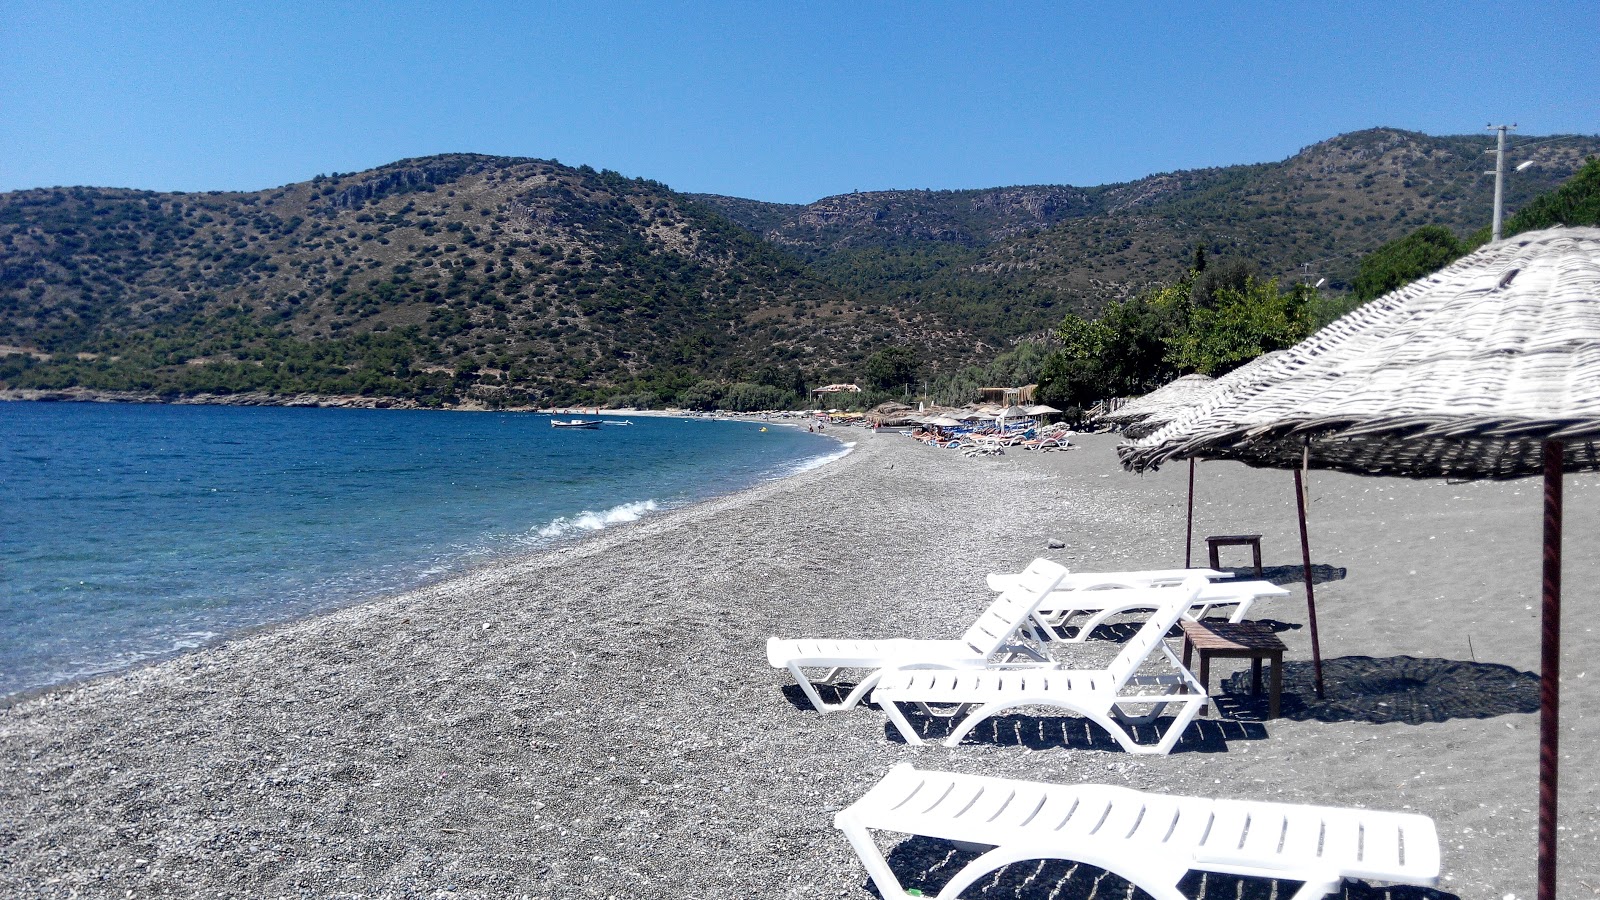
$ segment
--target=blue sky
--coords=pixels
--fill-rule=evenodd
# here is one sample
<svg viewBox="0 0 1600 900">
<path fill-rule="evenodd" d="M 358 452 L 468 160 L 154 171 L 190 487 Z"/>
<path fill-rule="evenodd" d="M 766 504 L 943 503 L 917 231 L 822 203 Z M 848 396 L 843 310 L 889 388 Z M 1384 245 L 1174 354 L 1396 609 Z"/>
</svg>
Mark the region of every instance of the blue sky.
<svg viewBox="0 0 1600 900">
<path fill-rule="evenodd" d="M 1522 134 L 1600 133 L 1600 55 L 1593 48 L 1600 7 L 1587 1 L 1526 4 L 938 3 L 423 3 L 115 4 L 0 1 L 0 190 L 75 183 L 166 190 L 253 190 L 432 153 L 459 151 L 551 158 L 657 179 L 677 189 L 798 203 L 856 189 L 981 187 L 1036 183 L 1100 184 L 1176 169 L 1276 160 L 1336 134 L 1382 124 L 1445 135 L 1478 132 L 1486 122 L 1519 122 Z"/>
</svg>

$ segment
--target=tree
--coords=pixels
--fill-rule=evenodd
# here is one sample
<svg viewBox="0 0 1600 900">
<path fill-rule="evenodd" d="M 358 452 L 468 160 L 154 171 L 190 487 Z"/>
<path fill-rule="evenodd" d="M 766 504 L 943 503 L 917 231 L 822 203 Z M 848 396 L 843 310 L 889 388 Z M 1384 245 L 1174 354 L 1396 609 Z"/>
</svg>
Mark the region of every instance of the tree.
<svg viewBox="0 0 1600 900">
<path fill-rule="evenodd" d="M 881 390 L 892 390 L 914 383 L 917 373 L 917 361 L 916 354 L 911 348 L 897 345 L 883 348 L 870 356 L 865 363 L 865 373 L 868 384 Z"/>
<path fill-rule="evenodd" d="M 1410 234 L 1382 246 L 1362 259 L 1353 285 L 1355 298 L 1359 303 L 1371 300 L 1440 269 L 1462 256 L 1467 249 L 1448 228 L 1440 225 L 1428 225 L 1420 228 Z"/>
<path fill-rule="evenodd" d="M 729 387 L 722 399 L 721 407 L 734 411 L 745 412 L 786 408 L 794 404 L 795 396 L 787 390 L 766 384 L 736 383 Z"/>
<path fill-rule="evenodd" d="M 1224 374 L 1266 352 L 1286 348 L 1305 338 L 1311 331 L 1311 289 L 1299 284 L 1286 291 L 1280 291 L 1277 279 L 1263 280 L 1249 277 L 1241 288 L 1223 287 L 1214 292 L 1210 307 L 1198 307 L 1191 311 L 1187 327 L 1169 339 L 1168 364 L 1176 371 L 1196 372 L 1214 376 Z"/>
<path fill-rule="evenodd" d="M 714 410 L 720 406 L 724 393 L 721 385 L 709 379 L 700 381 L 691 387 L 679 394 L 678 401 L 680 406 L 689 409 L 705 411 Z"/>
</svg>

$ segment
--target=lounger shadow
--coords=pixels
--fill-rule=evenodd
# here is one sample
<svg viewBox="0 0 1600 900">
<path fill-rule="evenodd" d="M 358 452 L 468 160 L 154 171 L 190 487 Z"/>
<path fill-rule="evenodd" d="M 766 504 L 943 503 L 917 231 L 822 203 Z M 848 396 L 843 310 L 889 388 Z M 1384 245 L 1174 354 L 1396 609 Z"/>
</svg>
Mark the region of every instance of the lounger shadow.
<svg viewBox="0 0 1600 900">
<path fill-rule="evenodd" d="M 1105 729 L 1086 717 L 1016 713 L 989 718 L 964 736 L 964 743 L 984 745 L 1024 747 L 1031 750 L 1062 749 L 1125 752 L 1124 747 Z M 1257 722 L 1197 719 L 1188 725 L 1173 747 L 1172 752 L 1220 753 L 1228 751 L 1230 742 L 1264 740 L 1269 736 L 1266 726 Z M 942 742 L 952 731 L 951 719 L 908 713 L 907 717 L 926 744 Z M 1153 724 L 1133 726 L 1126 728 L 1141 745 L 1155 745 L 1176 723 L 1176 716 L 1163 716 Z M 885 739 L 895 743 L 907 743 L 894 723 L 884 723 Z"/>
<path fill-rule="evenodd" d="M 1063 860 L 1039 860 L 1010 864 L 964 893 L 963 898 L 1003 898 L 1007 900 L 1103 900 L 1107 898 L 1132 898 L 1148 900 L 1149 895 L 1113 873 L 1092 865 Z M 984 852 L 979 849 L 963 849 L 952 842 L 918 835 L 897 843 L 885 857 L 901 884 L 932 898 L 964 867 L 976 860 Z M 1269 900 L 1290 897 L 1301 883 L 1193 870 L 1179 882 L 1179 889 L 1190 898 L 1225 898 L 1229 900 Z M 1376 886 L 1360 881 L 1345 881 L 1336 900 L 1461 900 L 1460 896 L 1431 888 L 1405 885 Z M 862 882 L 863 891 L 875 897 L 882 897 L 869 877 Z"/>
</svg>

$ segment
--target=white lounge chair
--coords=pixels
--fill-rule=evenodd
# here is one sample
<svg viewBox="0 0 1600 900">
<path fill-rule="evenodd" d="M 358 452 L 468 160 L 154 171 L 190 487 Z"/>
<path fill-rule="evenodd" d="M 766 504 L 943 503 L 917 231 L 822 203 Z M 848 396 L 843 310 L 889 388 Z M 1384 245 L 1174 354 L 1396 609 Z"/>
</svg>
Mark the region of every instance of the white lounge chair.
<svg viewBox="0 0 1600 900">
<path fill-rule="evenodd" d="M 1098 586 L 1150 587 L 1179 584 L 1198 574 L 1212 581 L 1233 579 L 1233 573 L 1212 569 L 1168 569 L 1109 572 L 1072 572 L 1058 585 L 1057 590 L 1093 589 Z M 1020 575 L 1016 573 L 991 573 L 986 576 L 986 581 L 991 591 L 1001 592 L 1009 588 Z"/>
<path fill-rule="evenodd" d="M 1068 572 L 1065 568 L 1049 560 L 1038 559 L 984 611 L 959 640 L 886 639 L 882 640 L 792 639 L 768 638 L 767 655 L 771 666 L 788 669 L 812 705 L 821 713 L 851 708 L 875 686 L 884 668 L 915 666 L 938 668 L 977 667 L 1015 663 L 1023 659 L 1034 665 L 1051 662 L 1049 656 L 1021 639 L 1019 632 L 1033 628 L 1031 613 Z M 827 704 L 816 691 L 815 683 L 830 684 L 846 669 L 873 669 L 840 703 Z M 807 668 L 830 670 L 814 681 L 804 673 Z"/>
<path fill-rule="evenodd" d="M 1058 859 L 1098 866 L 1127 880 L 1158 900 L 1189 900 L 1176 886 L 1190 870 L 1303 882 L 1293 900 L 1312 900 L 1335 892 L 1345 877 L 1432 887 L 1439 877 L 1440 855 L 1435 824 L 1423 815 L 1257 801 L 1176 797 L 1096 784 L 1061 785 L 919 770 L 902 762 L 857 802 L 835 814 L 834 825 L 844 833 L 885 900 L 910 900 L 870 833 L 875 830 L 903 833 L 991 848 L 966 865 L 935 896 L 952 900 L 980 879 L 1013 862 Z"/>
<path fill-rule="evenodd" d="M 998 712 L 1021 706 L 1055 706 L 1074 711 L 1098 723 L 1129 753 L 1168 753 L 1208 700 L 1207 693 L 1165 642 L 1166 634 L 1188 611 L 1206 581 L 1198 575 L 1178 587 L 1160 588 L 1169 596 L 1104 671 L 1051 669 L 931 671 L 901 668 L 882 673 L 872 696 L 911 745 L 924 743 L 898 704 L 915 703 L 927 714 L 960 719 L 943 743 L 954 748 L 976 725 Z M 1155 745 L 1138 744 L 1126 726 L 1153 724 L 1169 704 L 1180 705 L 1174 721 Z M 1140 668 L 1159 651 L 1174 670 L 1170 674 L 1139 675 Z M 1124 707 L 1148 706 L 1146 714 L 1134 715 Z"/>
<path fill-rule="evenodd" d="M 1048 641 L 1085 642 L 1096 628 L 1113 617 L 1159 606 L 1169 588 L 1133 586 L 1129 583 L 1111 582 L 1070 590 L 1058 589 L 1045 598 L 1033 614 L 1038 629 Z M 1194 619 L 1204 619 L 1215 606 L 1234 606 L 1229 622 L 1242 622 L 1258 598 L 1288 595 L 1287 590 L 1271 582 L 1252 580 L 1211 582 L 1202 587 L 1188 613 Z M 1066 629 L 1079 615 L 1086 616 L 1070 637 Z"/>
</svg>

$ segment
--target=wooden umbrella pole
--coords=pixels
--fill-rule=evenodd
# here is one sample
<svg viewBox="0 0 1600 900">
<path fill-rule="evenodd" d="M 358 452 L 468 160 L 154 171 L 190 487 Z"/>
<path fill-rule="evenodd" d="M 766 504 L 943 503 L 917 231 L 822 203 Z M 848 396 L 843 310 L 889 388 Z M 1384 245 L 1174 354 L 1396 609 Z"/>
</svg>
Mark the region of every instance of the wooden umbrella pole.
<svg viewBox="0 0 1600 900">
<path fill-rule="evenodd" d="M 1189 461 L 1187 521 L 1186 526 L 1185 570 L 1192 567 L 1192 545 L 1194 497 L 1195 461 L 1192 457 Z"/>
<path fill-rule="evenodd" d="M 1543 556 L 1539 779 L 1537 900 L 1556 900 L 1558 749 L 1560 643 L 1560 596 L 1562 535 L 1563 441 L 1546 441 L 1543 446 L 1544 478 Z"/>
<path fill-rule="evenodd" d="M 1304 481 L 1301 469 L 1297 468 L 1294 470 L 1296 502 L 1298 514 L 1304 578 L 1313 661 L 1314 687 L 1318 698 L 1324 697 L 1323 675 L 1314 594 L 1305 504 Z"/>
</svg>

